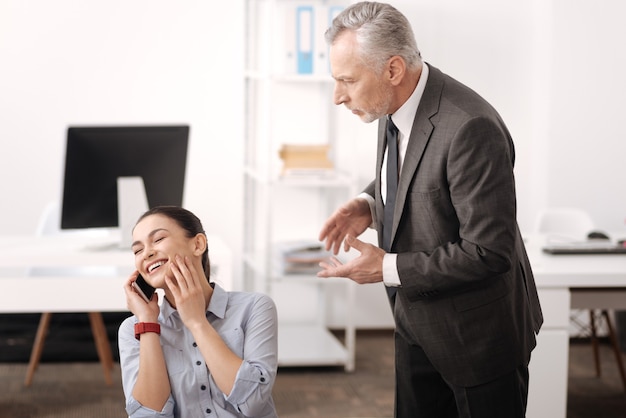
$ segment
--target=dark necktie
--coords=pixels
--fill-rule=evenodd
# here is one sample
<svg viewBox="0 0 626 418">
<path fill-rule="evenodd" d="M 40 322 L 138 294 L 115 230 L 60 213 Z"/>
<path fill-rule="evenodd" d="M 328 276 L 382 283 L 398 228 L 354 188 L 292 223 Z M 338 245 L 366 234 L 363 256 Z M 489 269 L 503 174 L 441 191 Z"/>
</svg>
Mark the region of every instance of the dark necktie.
<svg viewBox="0 0 626 418">
<path fill-rule="evenodd" d="M 386 199 L 384 207 L 383 230 L 383 249 L 388 252 L 391 250 L 391 235 L 393 224 L 393 217 L 398 184 L 398 129 L 395 125 L 389 116 L 386 133 L 388 150 L 387 155 L 387 190 Z M 389 299 L 392 311 L 394 311 L 395 299 L 397 288 L 387 286 L 386 289 Z"/>
<path fill-rule="evenodd" d="M 388 117 L 387 129 L 386 132 L 388 152 L 387 155 L 387 188 L 386 199 L 384 207 L 383 230 L 383 247 L 388 253 L 391 249 L 391 236 L 393 221 L 393 216 L 398 185 L 398 129 L 395 125 L 390 117 Z"/>
</svg>

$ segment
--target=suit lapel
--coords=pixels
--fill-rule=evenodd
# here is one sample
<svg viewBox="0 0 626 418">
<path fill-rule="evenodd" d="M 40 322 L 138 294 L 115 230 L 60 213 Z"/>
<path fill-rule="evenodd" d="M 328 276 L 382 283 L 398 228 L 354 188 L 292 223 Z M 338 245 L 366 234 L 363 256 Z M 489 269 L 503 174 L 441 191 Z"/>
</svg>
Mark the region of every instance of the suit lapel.
<svg viewBox="0 0 626 418">
<path fill-rule="evenodd" d="M 443 76 L 441 72 L 432 66 L 429 66 L 429 75 L 426 86 L 415 116 L 399 181 L 394 216 L 391 238 L 393 242 L 399 222 L 401 218 L 410 185 L 422 158 L 427 144 L 431 136 L 434 126 L 430 119 L 438 112 L 443 84 Z M 378 142 L 385 142 L 384 137 L 384 132 L 385 126 L 381 123 L 383 140 Z M 379 139 L 381 135 L 381 129 L 379 125 Z M 379 148 L 379 155 L 382 155 Z"/>
</svg>

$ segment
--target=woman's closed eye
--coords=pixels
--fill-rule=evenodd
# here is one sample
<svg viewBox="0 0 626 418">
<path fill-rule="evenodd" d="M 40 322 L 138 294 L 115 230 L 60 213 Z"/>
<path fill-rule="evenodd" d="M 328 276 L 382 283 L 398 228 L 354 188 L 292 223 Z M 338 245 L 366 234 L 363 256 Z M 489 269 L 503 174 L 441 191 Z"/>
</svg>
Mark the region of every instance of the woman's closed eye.
<svg viewBox="0 0 626 418">
<path fill-rule="evenodd" d="M 135 255 L 137 255 L 143 251 L 143 247 L 138 247 L 133 251 Z M 166 237 L 157 237 L 159 238 L 155 238 L 153 242 L 156 244 L 157 243 L 163 240 Z"/>
</svg>

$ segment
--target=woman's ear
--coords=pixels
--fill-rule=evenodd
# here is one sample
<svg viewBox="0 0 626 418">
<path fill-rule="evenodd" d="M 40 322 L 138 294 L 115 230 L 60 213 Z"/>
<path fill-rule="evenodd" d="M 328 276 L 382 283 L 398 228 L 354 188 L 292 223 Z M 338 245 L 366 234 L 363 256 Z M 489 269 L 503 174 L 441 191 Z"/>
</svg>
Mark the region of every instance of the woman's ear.
<svg viewBox="0 0 626 418">
<path fill-rule="evenodd" d="M 195 236 L 195 237 L 193 241 L 194 246 L 193 251 L 195 255 L 201 256 L 205 251 L 207 247 L 207 239 L 205 234 L 199 233 Z"/>
</svg>

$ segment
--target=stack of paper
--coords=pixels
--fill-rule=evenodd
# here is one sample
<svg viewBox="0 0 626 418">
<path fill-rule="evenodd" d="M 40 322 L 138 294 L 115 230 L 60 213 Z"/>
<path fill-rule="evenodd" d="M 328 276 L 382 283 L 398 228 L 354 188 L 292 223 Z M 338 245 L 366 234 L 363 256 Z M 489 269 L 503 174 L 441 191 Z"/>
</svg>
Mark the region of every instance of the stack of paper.
<svg viewBox="0 0 626 418">
<path fill-rule="evenodd" d="M 282 274 L 315 274 L 320 270 L 319 263 L 329 259 L 332 255 L 331 251 L 326 251 L 321 243 L 314 241 L 293 241 L 291 242 L 282 242 L 278 244 L 276 253 L 277 259 L 277 264 L 279 269 Z"/>
</svg>

